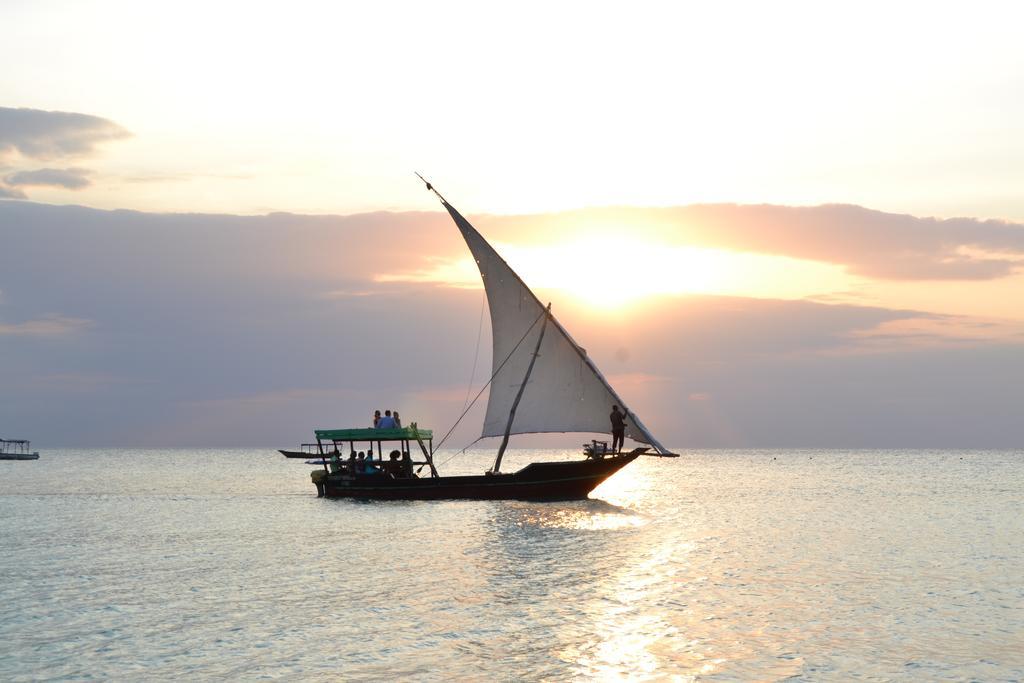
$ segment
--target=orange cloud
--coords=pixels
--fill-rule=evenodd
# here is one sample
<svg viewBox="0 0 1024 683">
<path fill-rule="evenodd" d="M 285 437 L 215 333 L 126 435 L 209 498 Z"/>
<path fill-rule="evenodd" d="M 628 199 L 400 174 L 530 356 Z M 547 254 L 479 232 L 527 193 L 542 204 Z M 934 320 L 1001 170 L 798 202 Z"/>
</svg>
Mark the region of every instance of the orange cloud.
<svg viewBox="0 0 1024 683">
<path fill-rule="evenodd" d="M 530 216 L 480 217 L 476 224 L 494 239 L 517 242 L 550 241 L 552 236 L 605 231 L 677 245 L 694 245 L 768 254 L 837 264 L 857 275 L 886 280 L 980 280 L 1004 277 L 1024 268 L 1024 225 L 1005 221 L 970 218 L 932 218 L 882 212 L 858 206 L 837 204 L 807 207 L 719 204 L 661 208 L 601 208 Z"/>
</svg>

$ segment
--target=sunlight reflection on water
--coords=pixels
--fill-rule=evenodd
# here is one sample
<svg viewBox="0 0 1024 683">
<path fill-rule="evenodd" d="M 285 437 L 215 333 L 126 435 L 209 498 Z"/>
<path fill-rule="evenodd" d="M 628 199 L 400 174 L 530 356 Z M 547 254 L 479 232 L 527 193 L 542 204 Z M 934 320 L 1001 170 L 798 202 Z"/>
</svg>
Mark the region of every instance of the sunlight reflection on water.
<svg viewBox="0 0 1024 683">
<path fill-rule="evenodd" d="M 521 524 L 542 527 L 599 531 L 643 526 L 648 522 L 646 518 L 628 509 L 597 501 L 591 501 L 587 506 L 576 509 L 564 509 L 538 510 L 522 520 Z"/>
<path fill-rule="evenodd" d="M 265 453 L 242 451 L 65 451 L 36 462 L 3 467 L 0 493 L 0 679 L 79 678 L 133 679 L 206 678 L 545 680 L 731 680 L 891 678 L 1021 679 L 1024 674 L 1021 520 L 1019 506 L 1024 460 L 1018 453 L 956 452 L 708 451 L 673 460 L 639 460 L 599 487 L 591 500 L 561 503 L 459 501 L 387 503 L 317 500 L 305 466 Z M 492 454 L 478 451 L 452 462 L 451 473 L 483 471 Z M 569 452 L 510 452 L 508 470 L 535 458 L 573 457 Z"/>
</svg>

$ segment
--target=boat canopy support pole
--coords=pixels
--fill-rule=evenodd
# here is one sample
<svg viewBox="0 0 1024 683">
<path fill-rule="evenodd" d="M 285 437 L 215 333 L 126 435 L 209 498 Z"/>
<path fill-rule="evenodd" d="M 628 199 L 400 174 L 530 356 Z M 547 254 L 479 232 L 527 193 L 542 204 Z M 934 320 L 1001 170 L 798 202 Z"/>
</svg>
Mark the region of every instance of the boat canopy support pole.
<svg viewBox="0 0 1024 683">
<path fill-rule="evenodd" d="M 325 472 L 329 472 L 325 454 L 323 450 L 323 445 L 321 440 L 318 435 L 317 440 L 318 450 L 320 454 L 322 462 L 323 467 Z"/>
<path fill-rule="evenodd" d="M 431 472 L 431 476 L 435 478 L 439 476 L 434 464 L 432 455 L 432 451 L 428 451 L 418 430 L 417 424 L 414 422 L 410 424 L 414 435 L 423 453 Z"/>
<path fill-rule="evenodd" d="M 540 330 L 535 350 L 529 364 L 524 378 L 510 410 L 509 417 L 502 441 L 499 447 L 496 459 L 490 473 L 495 474 L 499 473 L 503 455 L 507 447 L 517 408 L 523 395 L 538 356 L 548 321 L 550 317 L 551 305 L 549 302 L 544 315 L 544 321 Z"/>
</svg>

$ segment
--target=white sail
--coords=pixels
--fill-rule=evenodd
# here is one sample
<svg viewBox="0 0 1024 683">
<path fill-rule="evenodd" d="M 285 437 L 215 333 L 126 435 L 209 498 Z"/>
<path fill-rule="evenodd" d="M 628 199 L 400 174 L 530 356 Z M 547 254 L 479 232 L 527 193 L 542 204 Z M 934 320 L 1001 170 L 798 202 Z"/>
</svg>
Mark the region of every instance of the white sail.
<svg viewBox="0 0 1024 683">
<path fill-rule="evenodd" d="M 545 308 L 528 287 L 469 222 L 442 198 L 444 204 L 460 230 L 479 268 L 489 304 L 493 336 L 492 379 L 482 437 L 500 436 L 504 434 L 511 408 L 537 343 Z M 510 433 L 575 432 L 610 433 L 611 424 L 609 416 L 613 405 L 629 410 L 581 348 L 552 315 L 550 322 L 553 328 L 544 337 L 525 392 L 526 399 L 518 407 Z M 633 440 L 648 444 L 663 454 L 669 453 L 650 433 L 635 414 L 629 411 L 625 434 Z"/>
</svg>

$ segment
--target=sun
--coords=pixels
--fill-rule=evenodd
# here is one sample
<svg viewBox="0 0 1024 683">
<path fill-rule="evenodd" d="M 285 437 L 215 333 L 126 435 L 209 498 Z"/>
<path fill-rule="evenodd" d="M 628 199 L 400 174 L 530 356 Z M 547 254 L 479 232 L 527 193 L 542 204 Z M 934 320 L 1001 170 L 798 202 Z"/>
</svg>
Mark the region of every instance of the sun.
<svg viewBox="0 0 1024 683">
<path fill-rule="evenodd" d="M 711 293 L 727 290 L 735 270 L 730 252 L 687 246 L 677 246 L 632 240 L 626 237 L 601 235 L 560 244 L 531 246 L 502 245 L 500 249 L 511 266 L 532 286 L 542 289 L 558 289 L 589 306 L 602 309 L 620 308 L 652 296 Z"/>
<path fill-rule="evenodd" d="M 684 245 L 630 236 L 623 230 L 612 233 L 580 234 L 569 240 L 554 243 L 524 244 L 496 243 L 495 248 L 531 289 L 564 291 L 574 302 L 587 308 L 603 311 L 621 310 L 653 297 L 692 295 L 710 295 L 786 299 L 799 299 L 855 290 L 860 282 L 836 265 L 773 255 L 691 245 Z M 411 273 L 381 274 L 374 279 L 380 282 L 432 282 L 460 288 L 480 288 L 482 284 L 474 261 L 468 255 L 455 258 L 432 258 L 428 267 Z"/>
</svg>

